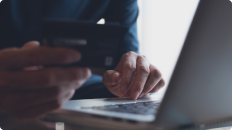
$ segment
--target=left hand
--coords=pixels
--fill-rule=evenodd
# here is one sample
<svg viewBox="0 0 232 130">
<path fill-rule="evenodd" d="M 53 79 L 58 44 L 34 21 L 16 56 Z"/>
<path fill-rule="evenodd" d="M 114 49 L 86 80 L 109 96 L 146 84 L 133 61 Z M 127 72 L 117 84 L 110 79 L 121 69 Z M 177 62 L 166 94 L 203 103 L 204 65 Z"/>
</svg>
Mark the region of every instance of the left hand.
<svg viewBox="0 0 232 130">
<path fill-rule="evenodd" d="M 148 60 L 145 56 L 139 55 L 133 52 L 129 52 L 125 54 L 124 54 L 116 68 L 113 70 L 109 70 L 104 74 L 103 78 L 103 82 L 111 93 L 119 97 L 130 97 L 135 100 L 138 98 L 157 92 L 159 89 L 163 87 L 165 83 L 159 71 L 154 65 L 150 64 Z"/>
</svg>

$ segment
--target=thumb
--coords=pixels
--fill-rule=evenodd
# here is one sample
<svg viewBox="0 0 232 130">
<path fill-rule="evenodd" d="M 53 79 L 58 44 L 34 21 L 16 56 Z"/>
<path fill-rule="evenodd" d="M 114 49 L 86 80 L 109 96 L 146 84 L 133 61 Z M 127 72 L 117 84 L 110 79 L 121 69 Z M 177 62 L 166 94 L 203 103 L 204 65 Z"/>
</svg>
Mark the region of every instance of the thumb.
<svg viewBox="0 0 232 130">
<path fill-rule="evenodd" d="M 35 48 L 40 46 L 40 43 L 37 41 L 31 41 L 29 42 L 28 42 L 25 44 L 24 45 L 22 48 L 23 49 L 30 49 Z"/>
<path fill-rule="evenodd" d="M 25 45 L 21 48 L 25 50 L 28 49 L 32 49 L 40 46 L 40 43 L 37 41 L 32 41 L 28 42 L 25 44 L 23 44 Z M 33 66 L 29 67 L 25 67 L 24 70 L 27 71 L 31 71 L 38 70 L 44 68 L 41 66 Z"/>
<path fill-rule="evenodd" d="M 116 71 L 112 70 L 108 70 L 108 72 L 107 70 L 103 76 L 103 83 L 107 86 L 114 86 L 120 83 L 121 79 L 120 73 Z"/>
</svg>

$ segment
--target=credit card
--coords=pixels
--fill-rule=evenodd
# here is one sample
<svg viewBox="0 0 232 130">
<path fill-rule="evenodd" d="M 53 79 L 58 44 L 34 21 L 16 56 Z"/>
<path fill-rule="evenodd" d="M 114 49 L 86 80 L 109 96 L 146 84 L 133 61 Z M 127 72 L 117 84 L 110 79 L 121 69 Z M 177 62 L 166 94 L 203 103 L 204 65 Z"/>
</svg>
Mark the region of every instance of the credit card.
<svg viewBox="0 0 232 130">
<path fill-rule="evenodd" d="M 98 24 L 89 22 L 81 21 L 53 20 L 55 19 L 44 19 L 42 22 L 42 41 L 45 46 L 56 47 L 66 47 L 71 48 L 77 50 L 81 53 L 82 57 L 80 61 L 76 63 L 65 66 L 73 66 L 88 67 L 95 68 L 114 69 L 119 61 L 118 52 L 119 44 L 122 39 L 121 33 L 122 29 L 119 24 L 112 23 L 108 24 Z"/>
</svg>

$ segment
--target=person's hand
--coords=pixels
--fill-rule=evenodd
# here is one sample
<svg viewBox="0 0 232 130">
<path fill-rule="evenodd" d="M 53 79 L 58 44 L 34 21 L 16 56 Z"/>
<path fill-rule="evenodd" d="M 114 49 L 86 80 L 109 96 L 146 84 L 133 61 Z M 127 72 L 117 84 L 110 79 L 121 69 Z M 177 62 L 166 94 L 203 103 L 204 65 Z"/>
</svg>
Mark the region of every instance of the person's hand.
<svg viewBox="0 0 232 130">
<path fill-rule="evenodd" d="M 47 113 L 57 109 L 61 107 L 64 103 L 72 97 L 76 89 L 82 85 L 90 76 L 91 71 L 87 68 L 62 68 L 54 67 L 46 68 L 42 65 L 48 65 L 67 64 L 79 61 L 81 57 L 80 53 L 71 49 L 61 48 L 57 48 L 39 47 L 39 42 L 30 42 L 25 44 L 23 48 L 11 48 L 0 51 L 0 111 L 3 111 L 17 118 L 25 119 L 30 118 L 37 118 L 42 116 Z"/>
<path fill-rule="evenodd" d="M 130 97 L 135 100 L 143 96 L 148 95 L 151 93 L 153 93 L 157 92 L 160 88 L 164 86 L 165 83 L 159 71 L 154 65 L 150 64 L 146 57 L 144 56 L 139 55 L 133 52 L 129 52 L 125 54 L 124 54 L 121 59 L 115 70 L 108 70 L 103 76 L 103 82 L 111 93 L 119 97 Z"/>
</svg>

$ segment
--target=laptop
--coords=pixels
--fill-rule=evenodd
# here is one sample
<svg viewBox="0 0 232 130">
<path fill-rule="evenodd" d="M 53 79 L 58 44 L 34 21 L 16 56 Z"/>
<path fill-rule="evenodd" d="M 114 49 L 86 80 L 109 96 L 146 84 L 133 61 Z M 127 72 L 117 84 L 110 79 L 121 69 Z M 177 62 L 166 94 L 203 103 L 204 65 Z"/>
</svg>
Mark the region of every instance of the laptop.
<svg viewBox="0 0 232 130">
<path fill-rule="evenodd" d="M 108 130 L 111 129 L 115 130 L 122 129 L 144 130 L 163 129 L 188 128 L 190 127 L 207 129 L 205 128 L 221 127 L 225 125 L 232 125 L 231 121 L 232 117 L 232 3 L 228 0 L 200 0 L 199 4 L 184 44 L 167 89 L 163 98 L 156 96 L 150 96 L 141 98 L 137 100 L 132 100 L 128 98 L 98 99 L 78 100 L 68 102 L 59 110 L 48 114 L 45 118 L 46 120 L 59 121 L 78 126 L 79 129 L 104 129 Z"/>
</svg>

